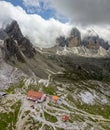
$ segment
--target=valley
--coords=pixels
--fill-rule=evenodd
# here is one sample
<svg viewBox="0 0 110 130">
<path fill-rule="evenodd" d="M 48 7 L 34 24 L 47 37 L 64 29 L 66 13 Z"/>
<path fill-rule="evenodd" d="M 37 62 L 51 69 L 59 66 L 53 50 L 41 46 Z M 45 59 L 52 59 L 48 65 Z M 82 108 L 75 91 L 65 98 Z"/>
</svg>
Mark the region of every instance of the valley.
<svg viewBox="0 0 110 130">
<path fill-rule="evenodd" d="M 32 43 L 21 33 L 18 23 L 14 20 L 4 31 L 6 38 L 0 42 L 0 93 L 0 130 L 109 130 L 110 128 L 110 63 L 109 50 L 104 50 L 108 53 L 103 53 L 103 55 L 97 55 L 96 52 L 94 56 L 90 56 L 93 54 L 94 50 L 87 51 L 85 56 L 85 53 L 74 53 L 74 49 L 66 47 L 62 47 L 56 46 L 52 48 L 42 48 L 34 47 Z M 46 100 L 43 101 L 35 99 L 36 102 L 27 99 L 34 96 L 28 97 L 28 91 L 32 91 L 31 90 L 36 92 L 46 94 Z M 76 47 L 76 50 L 81 50 Z M 51 98 L 54 97 L 55 101 Z M 72 45 L 71 39 L 69 39 L 71 42 Z"/>
</svg>

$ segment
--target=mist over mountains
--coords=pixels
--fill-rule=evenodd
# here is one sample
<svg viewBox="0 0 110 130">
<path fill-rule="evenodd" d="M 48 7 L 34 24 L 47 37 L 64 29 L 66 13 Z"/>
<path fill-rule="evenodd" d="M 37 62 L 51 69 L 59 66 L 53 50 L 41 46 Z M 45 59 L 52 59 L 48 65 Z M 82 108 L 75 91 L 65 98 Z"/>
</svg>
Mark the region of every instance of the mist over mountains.
<svg viewBox="0 0 110 130">
<path fill-rule="evenodd" d="M 9 129 L 19 130 L 24 129 L 28 130 L 35 129 L 40 130 L 45 129 L 57 130 L 61 129 L 66 130 L 71 130 L 75 129 L 78 130 L 82 127 L 82 130 L 88 129 L 87 130 L 98 128 L 97 129 L 109 130 L 110 116 L 109 109 L 110 111 L 110 82 L 110 61 L 109 44 L 103 39 L 98 36 L 89 35 L 83 39 L 81 39 L 81 33 L 77 28 L 73 28 L 66 37 L 59 35 L 58 39 L 56 39 L 57 42 L 54 47 L 50 48 L 39 48 L 34 45 L 29 39 L 22 34 L 21 28 L 18 23 L 15 19 L 4 28 L 0 29 L 0 79 L 1 83 L 0 90 L 0 125 L 0 129 L 4 130 Z M 48 97 L 45 101 L 41 103 L 33 102 L 27 100 L 27 94 L 28 90 L 32 90 L 45 93 Z M 63 114 L 69 115 L 70 119 L 68 122 L 63 122 L 61 118 Z M 51 96 L 56 95 L 60 98 L 59 102 L 51 102 Z M 101 57 L 98 57 L 97 51 L 100 51 L 100 47 L 104 51 L 103 55 L 98 55 Z M 85 53 L 82 56 L 82 50 Z M 1 94 L 6 94 L 5 97 Z M 31 103 L 33 104 L 34 108 L 32 107 Z"/>
<path fill-rule="evenodd" d="M 56 41 L 59 45 L 63 47 L 65 46 L 69 47 L 73 47 L 84 46 L 90 49 L 99 49 L 100 45 L 101 46 L 105 49 L 108 50 L 110 46 L 108 42 L 101 38 L 100 37 L 98 34 L 94 34 L 94 31 L 93 34 L 91 30 L 90 34 L 88 31 L 87 37 L 86 35 L 82 40 L 81 36 L 81 32 L 76 28 L 73 28 L 70 32 L 69 36 L 66 38 L 62 36 L 60 36 L 60 37 L 56 39 Z"/>
<path fill-rule="evenodd" d="M 110 1 L 108 0 L 0 0 L 0 130 L 110 130 L 110 24 Z"/>
<path fill-rule="evenodd" d="M 65 60 L 68 60 L 64 58 L 66 56 L 71 59 L 71 56 L 76 59 L 81 56 L 85 56 L 82 58 L 88 57 L 91 59 L 94 55 L 95 59 L 96 57 L 105 58 L 109 58 L 110 56 L 110 45 L 105 41 L 98 36 L 90 36 L 84 37 L 86 38 L 82 40 L 80 31 L 76 28 L 73 28 L 70 33 L 69 37 L 65 38 L 67 37 L 59 36 L 60 37 L 56 39 L 56 45 L 52 48 L 45 49 L 41 49 L 37 47 L 33 46 L 29 39 L 28 39 L 23 35 L 17 22 L 17 21 L 13 20 L 12 23 L 7 25 L 5 29 L 1 29 L 0 32 L 1 45 L 0 45 L 2 52 L 2 57 L 5 61 L 11 65 L 14 65 L 21 69 L 25 72 L 29 73 L 29 74 L 33 75 L 33 74 L 39 77 L 47 77 L 50 72 L 51 71 L 55 73 L 61 69 L 62 71 L 62 67 L 59 65 L 60 59 L 60 57 L 62 57 L 65 63 Z M 53 61 L 57 59 L 58 58 L 59 60 L 57 61 Z"/>
<path fill-rule="evenodd" d="M 63 36 L 68 37 L 69 33 L 73 27 L 79 28 L 78 29 L 81 33 L 82 40 L 85 36 L 87 36 L 91 31 L 93 32 L 95 31 L 94 35 L 97 36 L 97 34 L 103 39 L 109 43 L 110 41 L 110 36 L 109 27 L 107 24 L 106 26 L 104 25 L 99 26 L 91 25 L 86 27 L 80 26 L 77 27 L 76 25 L 68 23 L 63 23 L 53 18 L 52 18 L 48 20 L 43 19 L 42 17 L 36 14 L 27 14 L 26 11 L 19 6 L 15 6 L 8 2 L 2 1 L 0 1 L 0 16 L 1 18 L 0 23 L 0 27 L 6 27 L 7 24 L 11 22 L 12 22 L 13 19 L 17 21 L 19 25 L 24 36 L 28 37 L 35 46 L 40 46 L 38 47 L 44 48 L 53 47 L 56 43 L 56 38 L 60 36 Z"/>
<path fill-rule="evenodd" d="M 72 28 L 68 34 L 68 36 L 60 36 L 60 35 L 56 38 L 54 47 L 56 48 L 56 53 L 59 49 L 61 46 L 63 50 L 64 47 L 71 48 L 69 49 L 73 48 L 73 51 L 71 52 L 79 54 L 86 55 L 87 52 L 87 55 L 92 56 L 92 54 L 105 56 L 109 56 L 110 46 L 108 41 L 106 41 L 99 36 L 98 34 L 94 33 L 94 31 L 93 30 L 89 32 L 88 33 L 85 37 L 82 38 L 81 36 L 81 32 L 76 28 Z M 36 47 L 35 45 L 30 42 L 28 38 L 24 37 L 18 24 L 17 21 L 13 21 L 7 25 L 5 29 L 1 28 L 0 31 L 0 39 L 3 40 L 4 40 L 5 44 L 3 45 L 5 45 L 7 49 L 4 50 L 8 51 L 6 50 L 10 51 L 5 53 L 5 58 L 7 59 L 11 58 L 9 57 L 15 55 L 19 58 L 18 59 L 24 60 L 22 58 L 22 53 L 21 55 L 19 51 L 23 50 L 23 55 L 24 53 L 27 57 L 31 57 L 34 55 L 35 51 L 35 50 L 32 46 Z M 20 47 L 19 48 L 19 49 L 16 48 Z M 51 48 L 50 49 L 51 51 Z"/>
</svg>

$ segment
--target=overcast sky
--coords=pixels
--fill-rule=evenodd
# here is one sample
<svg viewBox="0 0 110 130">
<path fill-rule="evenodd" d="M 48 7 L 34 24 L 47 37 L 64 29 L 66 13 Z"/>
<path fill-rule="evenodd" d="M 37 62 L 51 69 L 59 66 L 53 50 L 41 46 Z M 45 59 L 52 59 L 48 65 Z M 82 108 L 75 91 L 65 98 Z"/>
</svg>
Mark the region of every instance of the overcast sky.
<svg viewBox="0 0 110 130">
<path fill-rule="evenodd" d="M 83 25 L 91 25 L 108 24 L 110 23 L 110 0 L 54 0 L 53 5 L 56 9 L 57 11 L 61 13 L 67 17 L 69 17 L 73 23 L 76 22 L 74 23 L 79 23 Z"/>
<path fill-rule="evenodd" d="M 33 44 L 40 47 L 50 47 L 55 45 L 55 40 L 58 36 L 63 35 L 68 36 L 69 33 L 72 27 L 76 27 L 80 30 L 82 34 L 82 38 L 87 35 L 90 31 L 91 29 L 92 34 L 95 35 L 99 34 L 100 36 L 101 37 L 110 42 L 110 24 L 109 26 L 110 18 L 110 13 L 109 15 L 110 7 L 110 0 L 0 0 L 0 27 L 4 26 L 12 20 L 17 20 L 24 35 L 29 37 Z"/>
</svg>

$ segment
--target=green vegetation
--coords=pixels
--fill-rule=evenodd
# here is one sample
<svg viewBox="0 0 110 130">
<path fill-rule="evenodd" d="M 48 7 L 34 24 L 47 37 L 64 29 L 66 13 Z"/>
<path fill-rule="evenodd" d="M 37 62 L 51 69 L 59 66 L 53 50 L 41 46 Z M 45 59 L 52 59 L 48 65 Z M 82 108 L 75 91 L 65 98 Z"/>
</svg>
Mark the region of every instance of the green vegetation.
<svg viewBox="0 0 110 130">
<path fill-rule="evenodd" d="M 67 97 L 68 100 L 73 101 L 73 98 L 71 94 L 68 94 Z"/>
<path fill-rule="evenodd" d="M 52 95 L 56 94 L 54 88 L 50 87 L 44 87 L 43 90 L 46 94 Z"/>
<path fill-rule="evenodd" d="M 57 130 L 63 130 L 65 129 L 61 128 L 56 127 Z"/>
<path fill-rule="evenodd" d="M 37 122 L 36 121 L 35 129 L 38 130 L 41 128 L 42 124 L 43 123 Z"/>
<path fill-rule="evenodd" d="M 30 126 L 28 130 L 39 130 L 41 128 L 42 124 L 42 122 L 37 121 L 37 122 L 33 120 L 34 119 L 30 117 L 25 123 L 24 128 L 23 130 L 27 127 L 26 126 L 30 124 Z"/>
<path fill-rule="evenodd" d="M 57 111 L 52 109 L 48 109 L 46 110 L 52 113 L 55 113 Z"/>
<path fill-rule="evenodd" d="M 71 112 L 70 117 L 70 121 L 68 122 L 74 123 L 72 122 L 77 121 L 84 122 L 85 120 L 85 118 L 81 115 L 76 113 L 72 114 Z"/>
<path fill-rule="evenodd" d="M 23 88 L 24 86 L 24 81 L 22 79 L 16 86 L 16 88 Z"/>
<path fill-rule="evenodd" d="M 11 93 L 15 93 L 15 86 L 11 85 L 7 90 L 6 88 L 6 93 L 10 94 Z"/>
<path fill-rule="evenodd" d="M 45 130 L 54 130 L 52 127 L 45 124 L 44 126 Z"/>
<path fill-rule="evenodd" d="M 39 91 L 39 87 L 36 85 L 29 85 L 28 87 L 28 91 L 29 90 Z"/>
<path fill-rule="evenodd" d="M 57 118 L 55 116 L 51 115 L 46 112 L 44 112 L 45 119 L 48 121 L 52 122 L 53 123 L 57 122 Z"/>
<path fill-rule="evenodd" d="M 22 80 L 17 84 L 16 85 L 16 86 L 12 84 L 13 85 L 9 85 L 11 86 L 7 89 L 6 90 L 6 91 L 9 95 L 10 93 L 14 94 L 16 89 L 22 89 L 24 86 L 24 82 Z"/>
<path fill-rule="evenodd" d="M 96 115 L 100 115 L 104 117 L 105 118 L 110 119 L 110 106 L 106 105 L 96 105 L 90 106 L 92 105 L 82 104 L 84 105 L 77 104 L 77 107 L 89 113 Z"/>
<path fill-rule="evenodd" d="M 110 125 L 107 125 L 109 124 L 105 122 L 100 124 L 104 130 L 110 130 Z"/>
<path fill-rule="evenodd" d="M 15 126 L 18 118 L 18 114 L 21 106 L 21 102 L 19 101 L 17 102 L 10 107 L 15 111 L 11 111 L 8 113 L 0 113 L 0 130 L 7 130 L 5 129 L 11 130 L 15 129 Z"/>
<path fill-rule="evenodd" d="M 61 74 L 55 75 L 54 79 L 58 80 L 56 81 L 70 82 L 74 82 L 84 80 L 92 80 L 105 81 L 109 81 L 110 77 L 110 59 L 108 58 L 90 58 L 71 55 L 71 56 L 69 55 L 65 56 L 61 55 L 63 56 L 55 56 L 54 54 L 54 58 L 50 59 L 53 60 L 55 62 L 57 62 L 61 67 L 65 68 L 64 74 Z"/>
<path fill-rule="evenodd" d="M 25 110 L 25 115 L 28 115 L 30 112 L 30 110 L 26 111 Z"/>
<path fill-rule="evenodd" d="M 21 104 L 21 102 L 19 101 L 13 104 L 16 101 L 10 98 L 15 97 L 16 97 L 17 91 L 18 92 L 24 95 L 21 97 L 25 97 L 24 94 L 26 94 L 28 90 L 42 91 L 43 92 L 50 95 L 56 95 L 64 97 L 64 102 L 60 105 L 57 103 L 49 102 L 41 103 L 37 104 L 39 105 L 38 108 L 36 103 L 36 108 L 35 113 L 30 111 L 31 107 L 30 109 L 31 102 L 29 105 L 29 110 L 27 109 L 25 110 L 21 116 L 22 119 L 24 124 L 22 129 L 26 128 L 30 130 L 39 130 L 42 126 L 43 124 L 43 129 L 48 130 L 53 130 L 53 126 L 49 126 L 49 122 L 51 122 L 54 126 L 54 123 L 58 124 L 61 122 L 57 118 L 61 119 L 59 115 L 63 115 L 63 113 L 69 113 L 70 118 L 69 122 L 66 124 L 70 123 L 71 126 L 76 121 L 80 128 L 81 124 L 77 122 L 81 122 L 83 125 L 83 122 L 86 122 L 87 124 L 84 129 L 90 129 L 95 128 L 95 124 L 97 124 L 97 129 L 103 129 L 108 130 L 110 129 L 109 125 L 110 121 L 106 119 L 110 119 L 110 108 L 109 101 L 110 98 L 108 93 L 106 93 L 109 89 L 110 84 L 109 80 L 107 79 L 110 79 L 110 75 L 107 71 L 110 66 L 109 63 L 106 67 L 106 69 L 101 66 L 103 66 L 101 62 L 97 65 L 99 63 L 95 64 L 93 63 L 97 63 L 91 60 L 89 65 L 89 61 L 79 63 L 80 61 L 78 58 L 78 64 L 76 61 L 68 59 L 66 63 L 62 62 L 61 58 L 62 65 L 65 69 L 64 74 L 52 75 L 53 77 L 53 81 L 55 82 L 51 82 L 49 87 L 46 87 L 42 84 L 35 85 L 31 84 L 31 85 L 25 87 L 24 81 L 22 80 L 15 86 L 12 85 L 6 90 L 7 94 L 11 94 L 11 95 L 8 101 L 7 97 L 2 99 L 1 100 L 1 105 L 4 110 L 5 111 L 0 113 L 0 130 L 15 130 L 16 128 L 16 124 L 18 119 L 18 115 L 20 110 Z M 81 100 L 80 93 L 86 91 L 94 93 L 101 98 L 100 94 L 106 96 L 108 101 L 108 104 L 102 105 L 98 98 L 95 100 L 95 105 L 90 105 L 85 103 Z M 43 117 L 43 113 L 44 112 L 44 120 L 49 121 L 44 125 L 44 123 L 46 123 L 41 120 L 37 121 L 31 114 L 35 114 L 36 118 L 38 115 L 37 116 L 38 113 L 42 119 Z M 62 128 L 58 128 L 59 124 L 56 128 L 58 130 L 65 130 Z M 105 120 L 101 120 L 100 116 L 104 116 Z M 43 112 L 39 111 L 40 107 L 43 111 Z M 66 102 L 70 105 L 63 105 L 66 104 L 65 101 Z M 58 87 L 62 88 L 62 92 Z M 109 82 L 102 82 L 104 81 L 108 81 Z M 26 117 L 25 119 L 22 117 Z M 14 105 L 9 105 L 12 104 Z M 52 110 L 51 108 L 52 105 Z M 92 114 L 94 115 L 89 115 Z M 99 119 L 98 117 L 99 114 Z"/>
</svg>

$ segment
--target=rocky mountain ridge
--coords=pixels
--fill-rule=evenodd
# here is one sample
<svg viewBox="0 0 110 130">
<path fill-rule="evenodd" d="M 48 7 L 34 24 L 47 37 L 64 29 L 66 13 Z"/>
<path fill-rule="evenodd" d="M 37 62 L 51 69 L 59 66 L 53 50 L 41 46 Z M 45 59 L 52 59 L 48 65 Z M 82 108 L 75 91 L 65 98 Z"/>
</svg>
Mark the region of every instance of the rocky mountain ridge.
<svg viewBox="0 0 110 130">
<path fill-rule="evenodd" d="M 73 47 L 78 47 L 83 46 L 87 48 L 87 49 L 96 50 L 97 50 L 101 47 L 105 49 L 106 50 L 108 50 L 110 47 L 110 46 L 107 41 L 103 40 L 105 39 L 100 38 L 100 36 L 96 35 L 94 35 L 90 34 L 92 35 L 87 34 L 87 36 L 85 36 L 82 40 L 81 37 L 81 33 L 77 28 L 73 28 L 70 33 L 68 37 L 66 38 L 63 36 L 58 37 L 56 40 L 57 45 L 63 47 L 65 46 L 70 48 Z"/>
<path fill-rule="evenodd" d="M 12 21 L 12 23 L 7 26 L 6 29 L 2 30 L 3 34 L 5 34 L 6 35 L 2 35 L 2 32 L 0 38 L 1 40 L 2 38 L 2 42 L 1 47 L 3 59 L 8 63 L 13 66 L 15 66 L 19 68 L 29 75 L 33 76 L 35 75 L 39 77 L 48 77 L 48 70 L 50 70 L 55 71 L 61 69 L 58 66 L 50 62 L 47 58 L 34 48 L 32 44 L 28 39 L 24 37 L 21 31 L 17 22 L 18 21 Z M 45 67 L 46 71 L 44 71 L 44 69 Z"/>
<path fill-rule="evenodd" d="M 21 31 L 17 22 L 16 21 L 12 21 L 12 23 L 8 25 L 7 26 L 4 30 L 2 28 L 0 31 L 1 32 L 0 35 L 0 39 L 3 40 L 4 40 L 4 44 L 2 48 L 4 56 L 4 58 L 7 62 L 12 60 L 13 64 L 15 62 L 14 59 L 15 57 L 16 59 L 17 57 L 18 61 L 25 62 L 23 56 L 24 55 L 29 58 L 32 58 L 35 54 L 36 53 L 34 48 L 33 47 L 32 43 L 26 38 L 22 35 Z M 22 53 L 20 52 L 21 50 L 22 52 Z"/>
<path fill-rule="evenodd" d="M 52 74 L 64 71 L 65 69 L 64 65 L 60 62 L 58 61 L 62 60 L 62 62 L 64 62 L 69 59 L 71 59 L 68 57 L 73 57 L 72 61 L 73 60 L 77 58 L 77 60 L 80 59 L 80 55 L 85 57 L 81 57 L 82 61 L 82 64 L 85 64 L 85 60 L 88 56 L 91 60 L 92 61 L 91 57 L 95 57 L 93 58 L 100 57 L 104 57 L 109 59 L 109 54 L 110 56 L 109 50 L 106 50 L 100 46 L 101 47 L 97 50 L 98 49 L 90 49 L 83 46 L 71 47 L 65 47 L 64 49 L 59 47 L 46 49 L 41 50 L 38 48 L 35 49 L 30 41 L 22 35 L 21 31 L 17 22 L 16 21 L 12 21 L 12 23 L 5 28 L 7 29 L 2 30 L 3 34 L 1 33 L 0 37 L 2 40 L 3 41 L 1 45 L 2 54 L 5 61 L 6 62 L 13 66 L 15 66 L 19 68 L 29 75 L 38 76 L 36 77 L 42 78 L 46 78 L 51 74 Z M 71 38 L 77 37 L 78 42 L 79 40 L 78 44 L 82 44 L 80 42 L 81 40 L 80 33 L 76 28 L 72 30 L 71 34 Z M 102 62 L 101 60 L 97 59 L 96 61 Z M 63 38 L 62 42 L 64 40 Z M 64 57 L 65 55 L 66 59 Z M 62 57 L 62 59 L 59 58 Z M 103 67 L 102 65 L 101 68 Z M 4 41 L 3 39 L 4 37 Z M 79 53 L 79 57 L 78 55 Z"/>
<path fill-rule="evenodd" d="M 110 130 L 110 66 L 110 57 L 96 57 L 87 56 L 89 57 L 80 56 L 75 53 L 81 53 L 81 56 L 84 53 L 90 54 L 89 49 L 82 47 L 82 51 L 80 49 L 81 47 L 75 47 L 71 48 L 65 47 L 64 50 L 57 51 L 55 50 L 64 48 L 56 47 L 45 49 L 34 48 L 31 42 L 23 36 L 20 30 L 19 26 L 16 21 L 13 21 L 7 28 L 1 31 L 0 36 L 2 40 L 0 43 L 0 83 L 2 84 L 2 88 L 0 85 L 0 94 L 2 92 L 7 93 L 5 97 L 0 95 L 0 125 L 0 130 L 50 130 L 98 130 Z M 28 90 L 40 91 L 46 94 L 48 98 L 43 103 L 37 103 L 27 100 L 27 94 Z M 52 102 L 51 97 L 56 94 L 60 99 L 59 102 Z M 67 123 L 62 120 L 62 115 L 69 115 L 70 119 Z M 75 41 L 80 40 L 78 37 Z M 103 52 L 103 54 L 107 52 Z"/>
<path fill-rule="evenodd" d="M 81 56 L 86 57 L 110 57 L 110 49 L 107 50 L 100 46 L 98 50 L 94 49 L 88 49 L 87 47 L 83 46 L 79 46 L 70 48 L 65 46 L 65 47 L 56 48 L 56 54 L 61 55 L 72 55 L 72 54 Z"/>
</svg>

